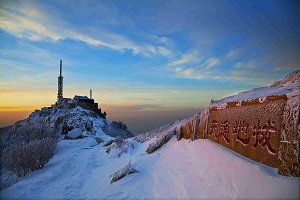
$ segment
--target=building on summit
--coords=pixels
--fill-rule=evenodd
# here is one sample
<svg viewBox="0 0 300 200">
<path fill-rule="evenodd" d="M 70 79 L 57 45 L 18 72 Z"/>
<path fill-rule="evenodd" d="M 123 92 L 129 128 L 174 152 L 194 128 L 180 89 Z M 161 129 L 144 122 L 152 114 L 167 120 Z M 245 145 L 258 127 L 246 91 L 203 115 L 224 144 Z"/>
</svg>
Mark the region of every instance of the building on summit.
<svg viewBox="0 0 300 200">
<path fill-rule="evenodd" d="M 106 118 L 106 112 L 102 113 L 101 111 L 101 107 L 99 110 L 98 107 L 98 103 L 95 103 L 93 98 L 92 97 L 92 91 L 90 88 L 90 98 L 86 96 L 83 96 L 75 95 L 73 99 L 71 98 L 64 98 L 63 95 L 63 86 L 62 67 L 62 60 L 60 60 L 60 75 L 58 78 L 58 85 L 57 102 L 50 107 L 57 108 L 69 108 L 69 109 L 79 106 L 85 109 L 93 111 L 103 118 Z"/>
</svg>

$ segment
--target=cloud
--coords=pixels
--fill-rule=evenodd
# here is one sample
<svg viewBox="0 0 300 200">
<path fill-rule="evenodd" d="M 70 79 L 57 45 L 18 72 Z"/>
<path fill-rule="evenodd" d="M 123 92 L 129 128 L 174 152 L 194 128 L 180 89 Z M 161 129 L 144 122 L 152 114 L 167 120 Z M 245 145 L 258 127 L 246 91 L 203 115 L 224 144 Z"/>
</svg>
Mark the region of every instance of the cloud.
<svg viewBox="0 0 300 200">
<path fill-rule="evenodd" d="M 139 101 L 150 101 L 155 99 L 147 98 L 128 98 L 129 101 L 135 100 L 134 101 L 138 100 Z"/>
<path fill-rule="evenodd" d="M 235 82 L 246 83 L 250 85 L 257 86 L 269 85 L 271 83 L 280 78 L 280 77 L 276 70 L 283 70 L 288 68 L 286 66 L 284 69 L 278 68 L 274 68 L 274 66 L 268 63 L 266 59 L 258 58 L 254 59 L 250 58 L 247 58 L 240 62 L 229 62 L 221 59 L 224 58 L 229 54 L 222 55 L 218 58 L 210 54 L 205 54 L 201 57 L 205 58 L 198 63 L 192 63 L 184 62 L 184 65 L 180 66 L 173 67 L 169 67 L 168 70 L 173 72 L 173 77 L 193 80 L 200 81 L 211 80 L 215 80 L 221 82 Z M 296 68 L 296 64 L 288 66 L 292 69 L 292 68 Z"/>
<path fill-rule="evenodd" d="M 241 62 L 237 62 L 234 66 L 234 68 L 238 68 L 236 69 L 242 68 L 243 64 Z"/>
<path fill-rule="evenodd" d="M 220 64 L 220 63 L 219 59 L 213 57 L 208 59 L 207 60 L 207 64 L 206 68 L 208 69 Z"/>
<path fill-rule="evenodd" d="M 37 46 L 32 45 L 27 42 L 17 42 L 19 43 L 15 44 L 13 49 L 4 49 L 0 48 L 0 54 L 1 54 L 3 58 L 0 58 L 0 64 L 3 64 L 3 66 L 9 66 L 9 68 L 14 68 L 18 66 L 22 66 L 27 65 L 27 69 L 33 67 L 36 63 L 40 66 L 46 66 L 50 68 L 54 66 L 56 67 L 58 63 L 57 64 L 57 60 L 61 59 L 61 55 L 56 52 L 50 52 L 44 49 Z M 18 62 L 21 58 L 22 62 Z M 47 60 L 47 62 L 44 61 Z M 7 59 L 2 59 L 5 58 Z"/>
<path fill-rule="evenodd" d="M 279 71 L 292 70 L 296 70 L 300 68 L 300 64 L 299 63 L 291 62 L 289 63 L 288 63 L 285 65 L 280 66 L 276 67 L 275 66 L 275 71 Z"/>
<path fill-rule="evenodd" d="M 0 28 L 13 35 L 17 37 L 24 38 L 34 41 L 44 40 L 51 41 L 55 41 L 59 40 L 63 38 L 63 36 L 57 33 L 55 30 L 51 30 L 52 28 L 51 26 L 47 26 L 44 24 L 48 24 L 45 16 L 38 10 L 33 7 L 31 8 L 27 5 L 13 7 L 9 6 L 8 5 L 0 9 Z"/>
<path fill-rule="evenodd" d="M 220 59 L 216 57 L 212 56 L 210 52 L 201 52 L 197 49 L 193 49 L 184 54 L 178 59 L 173 60 L 167 64 L 167 70 L 175 73 L 175 77 L 178 78 L 196 79 L 201 80 L 206 79 L 211 77 L 211 73 L 216 70 L 214 68 L 220 65 L 221 63 Z"/>
<path fill-rule="evenodd" d="M 207 71 L 200 70 L 195 67 L 189 67 L 189 68 L 182 66 L 184 67 L 179 67 L 175 68 L 175 73 L 174 77 L 179 78 L 196 79 L 200 80 L 205 79 L 205 73 L 206 75 Z"/>
<path fill-rule="evenodd" d="M 89 45 L 97 47 L 104 47 L 118 51 L 124 52 L 126 50 L 130 50 L 134 54 L 141 54 L 148 57 L 154 55 L 170 56 L 172 51 L 162 44 L 168 40 L 164 37 L 159 39 L 160 44 L 158 45 L 154 42 L 145 41 L 138 43 L 123 35 L 108 31 L 104 29 L 92 30 L 92 27 L 85 27 L 84 29 L 80 29 L 80 27 L 72 28 L 71 25 L 54 15 L 50 15 L 49 11 L 39 5 L 39 6 L 28 3 L 22 1 L 20 6 L 10 5 L 5 5 L 0 10 L 0 29 L 1 29 L 18 38 L 24 38 L 33 41 L 37 41 L 56 42 L 60 40 L 70 39 L 80 41 Z"/>
<path fill-rule="evenodd" d="M 200 52 L 199 48 L 195 48 L 191 50 L 190 50 L 186 53 L 182 54 L 180 58 L 171 60 L 168 64 L 169 67 L 173 70 L 175 69 L 176 72 L 183 72 L 186 74 L 192 74 L 194 69 L 198 68 L 199 69 L 203 71 L 203 70 L 207 70 L 216 66 L 220 64 L 221 63 L 220 59 L 213 56 L 211 52 Z"/>
<path fill-rule="evenodd" d="M 241 50 L 239 49 L 233 49 L 229 51 L 225 57 L 227 60 L 233 60 L 237 58 L 241 55 Z"/>
<path fill-rule="evenodd" d="M 170 66 L 176 66 L 183 65 L 187 63 L 195 63 L 200 61 L 201 59 L 199 50 L 196 49 L 184 54 L 180 57 L 180 59 L 175 60 L 168 64 Z"/>
</svg>

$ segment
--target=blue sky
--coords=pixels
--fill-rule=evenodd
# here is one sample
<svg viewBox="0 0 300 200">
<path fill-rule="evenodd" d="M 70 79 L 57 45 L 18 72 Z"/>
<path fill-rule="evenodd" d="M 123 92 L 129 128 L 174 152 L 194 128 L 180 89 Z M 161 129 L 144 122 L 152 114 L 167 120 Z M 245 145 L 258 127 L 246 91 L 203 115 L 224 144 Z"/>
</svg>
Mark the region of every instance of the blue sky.
<svg viewBox="0 0 300 200">
<path fill-rule="evenodd" d="M 125 121 L 133 132 L 138 133 L 149 130 L 182 117 L 190 116 L 209 104 L 210 99 L 217 99 L 256 87 L 268 85 L 299 68 L 300 54 L 300 44 L 299 40 L 300 30 L 299 11 L 300 5 L 299 1 L 255 1 L 212 1 L 169 1 L 45 1 L 0 1 L 0 91 L 1 95 L 0 106 L 0 116 L 1 126 L 17 121 L 16 114 L 23 113 L 24 117 L 34 109 L 50 105 L 56 101 L 57 89 L 57 77 L 59 73 L 59 60 L 63 59 L 64 97 L 72 97 L 76 95 L 89 95 L 89 88 L 93 89 L 93 97 L 108 114 L 108 119 Z M 8 122 L 5 118 L 10 113 L 14 113 Z"/>
</svg>

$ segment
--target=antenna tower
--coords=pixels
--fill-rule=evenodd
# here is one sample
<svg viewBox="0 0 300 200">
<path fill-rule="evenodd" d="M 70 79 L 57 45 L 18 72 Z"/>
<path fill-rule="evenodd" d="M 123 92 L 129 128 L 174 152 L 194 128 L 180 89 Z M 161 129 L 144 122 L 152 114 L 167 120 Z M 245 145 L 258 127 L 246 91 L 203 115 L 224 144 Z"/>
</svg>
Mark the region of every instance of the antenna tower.
<svg viewBox="0 0 300 200">
<path fill-rule="evenodd" d="M 62 60 L 60 60 L 60 76 L 58 78 L 58 87 L 57 102 L 59 102 L 63 97 L 63 84 L 62 69 Z"/>
</svg>

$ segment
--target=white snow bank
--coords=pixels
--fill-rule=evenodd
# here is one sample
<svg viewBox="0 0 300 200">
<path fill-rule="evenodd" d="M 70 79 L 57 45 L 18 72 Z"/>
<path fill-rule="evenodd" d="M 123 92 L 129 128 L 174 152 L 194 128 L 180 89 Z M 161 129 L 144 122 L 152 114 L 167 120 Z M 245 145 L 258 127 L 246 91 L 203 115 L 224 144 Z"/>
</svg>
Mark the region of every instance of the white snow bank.
<svg viewBox="0 0 300 200">
<path fill-rule="evenodd" d="M 119 158 L 111 158 L 105 152 L 105 148 L 100 145 L 88 149 L 84 148 L 94 142 L 92 137 L 88 137 L 81 140 L 63 140 L 58 143 L 59 151 L 43 169 L 33 172 L 22 178 L 17 183 L 1 192 L 1 199 L 233 199 L 299 199 L 299 178 L 284 177 L 277 174 L 276 169 L 254 162 L 222 147 L 208 140 L 199 140 L 193 141 L 181 139 L 178 143 L 175 137 L 157 151 L 151 154 L 144 153 L 150 141 L 142 143 L 129 139 L 135 146 L 131 154 L 125 154 Z M 135 162 L 135 168 L 141 173 L 131 174 L 111 185 L 111 175 L 130 161 Z"/>
</svg>

